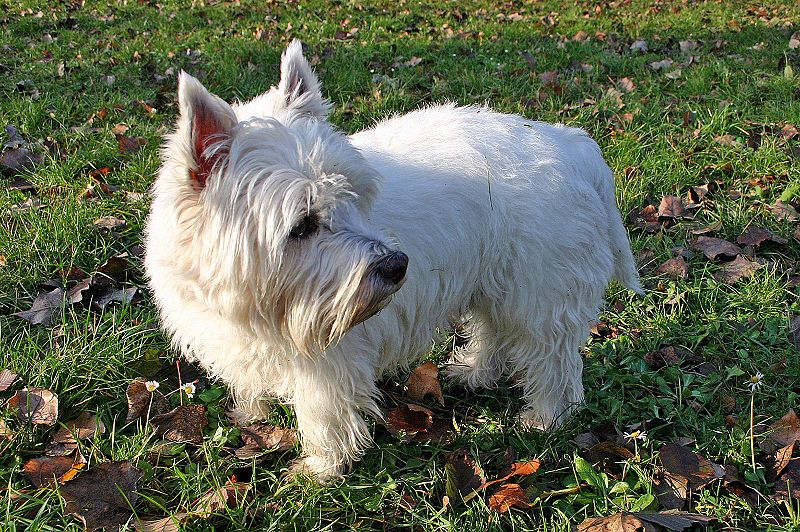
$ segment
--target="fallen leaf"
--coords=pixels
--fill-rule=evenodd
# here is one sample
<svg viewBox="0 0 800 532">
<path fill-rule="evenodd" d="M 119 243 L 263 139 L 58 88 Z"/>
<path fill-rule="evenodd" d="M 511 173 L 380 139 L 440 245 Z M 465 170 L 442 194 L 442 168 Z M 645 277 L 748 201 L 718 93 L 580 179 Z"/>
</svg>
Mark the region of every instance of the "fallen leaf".
<svg viewBox="0 0 800 532">
<path fill-rule="evenodd" d="M 139 151 L 143 146 L 147 144 L 147 140 L 142 137 L 138 137 L 128 136 L 120 134 L 115 134 L 118 144 L 119 152 L 125 155 L 133 154 Z"/>
<path fill-rule="evenodd" d="M 524 491 L 519 484 L 508 483 L 499 487 L 489 499 L 489 507 L 494 510 L 500 513 L 508 512 L 512 507 L 516 508 L 525 509 L 532 507 Z"/>
<path fill-rule="evenodd" d="M 774 452 L 791 444 L 800 440 L 800 419 L 792 408 L 787 414 L 772 424 L 769 428 L 767 434 L 767 439 L 761 443 L 760 447 L 768 452 Z"/>
<path fill-rule="evenodd" d="M 241 505 L 250 487 L 250 483 L 236 482 L 227 482 L 225 485 L 219 488 L 209 490 L 194 503 L 193 507 L 190 511 L 190 515 L 204 518 L 208 518 L 211 514 L 227 508 L 235 508 Z"/>
<path fill-rule="evenodd" d="M 41 209 L 45 207 L 45 206 L 39 198 L 30 197 L 22 202 L 18 204 L 11 206 L 9 209 L 10 212 L 15 214 L 33 210 Z"/>
<path fill-rule="evenodd" d="M 166 413 L 151 418 L 150 422 L 157 428 L 157 434 L 167 440 L 175 442 L 184 442 L 198 444 L 202 443 L 203 439 L 203 429 L 209 424 L 208 419 L 205 413 L 205 406 L 201 405 L 181 405 Z"/>
<path fill-rule="evenodd" d="M 62 288 L 58 287 L 49 292 L 43 293 L 37 296 L 29 310 L 15 313 L 14 315 L 19 317 L 27 321 L 33 325 L 41 324 L 47 326 L 52 322 L 54 314 L 62 309 L 65 304 L 64 296 L 65 292 Z"/>
<path fill-rule="evenodd" d="M 687 193 L 687 208 L 696 208 L 700 207 L 705 197 L 710 191 L 710 187 L 709 183 L 704 185 L 694 186 L 690 187 Z"/>
<path fill-rule="evenodd" d="M 679 41 L 679 46 L 681 53 L 686 55 L 690 55 L 698 46 L 698 42 L 689 40 Z"/>
<path fill-rule="evenodd" d="M 655 273 L 660 275 L 664 275 L 675 280 L 680 279 L 684 280 L 688 278 L 688 265 L 682 256 L 679 256 L 666 261 L 656 268 Z"/>
<path fill-rule="evenodd" d="M 685 218 L 691 218 L 691 213 L 685 209 L 680 198 L 676 196 L 664 196 L 661 201 L 658 210 L 658 214 L 659 218 L 670 218 L 674 219 Z"/>
<path fill-rule="evenodd" d="M 730 465 L 723 466 L 725 473 L 723 480 L 724 487 L 731 493 L 742 499 L 754 508 L 765 502 L 765 498 L 760 493 L 750 486 L 745 483 L 738 471 L 734 466 Z"/>
<path fill-rule="evenodd" d="M 698 524 L 705 527 L 717 520 L 715 518 L 696 513 L 676 512 L 662 512 L 658 513 L 648 512 L 640 512 L 633 514 L 640 518 L 660 526 L 671 532 L 679 532 Z"/>
<path fill-rule="evenodd" d="M 86 412 L 82 412 L 77 418 L 66 422 L 56 433 L 46 451 L 47 456 L 64 456 L 70 454 L 77 449 L 77 441 L 92 438 L 98 434 L 103 434 L 105 431 L 105 426 L 96 416 Z"/>
<path fill-rule="evenodd" d="M 800 458 L 792 458 L 789 462 L 775 482 L 775 486 L 773 496 L 774 499 L 781 502 L 787 502 L 793 499 L 800 499 Z"/>
<path fill-rule="evenodd" d="M 648 46 L 646 41 L 640 39 L 635 41 L 630 45 L 629 49 L 636 52 L 645 53 L 648 51 Z"/>
<path fill-rule="evenodd" d="M 486 481 L 484 473 L 480 465 L 470 453 L 465 449 L 460 449 L 448 455 L 445 468 L 446 474 L 446 482 L 445 491 L 451 502 L 460 500 L 474 491 L 478 490 Z"/>
<path fill-rule="evenodd" d="M 110 287 L 105 293 L 99 294 L 97 298 L 93 301 L 93 305 L 99 309 L 103 309 L 110 303 L 115 302 L 129 304 L 133 301 L 138 289 L 135 287 L 131 287 L 120 289 L 114 289 Z"/>
<path fill-rule="evenodd" d="M 662 226 L 658 215 L 658 211 L 654 205 L 648 205 L 637 213 L 633 213 L 630 215 L 631 221 L 635 227 L 649 233 L 654 233 L 659 231 Z"/>
<path fill-rule="evenodd" d="M 668 366 L 678 365 L 685 360 L 696 362 L 700 360 L 698 356 L 686 350 L 678 348 L 672 345 L 662 346 L 657 350 L 649 352 L 645 355 L 644 359 L 648 366 L 655 370 Z"/>
<path fill-rule="evenodd" d="M 40 488 L 66 482 L 72 479 L 81 470 L 85 467 L 84 463 L 77 461 L 73 457 L 61 456 L 52 457 L 46 456 L 32 459 L 24 464 L 23 469 L 25 476 L 36 488 Z"/>
<path fill-rule="evenodd" d="M 667 444 L 659 449 L 658 454 L 665 469 L 669 473 L 687 480 L 689 489 L 697 490 L 724 476 L 724 471 L 722 467 L 680 445 L 674 444 Z"/>
<path fill-rule="evenodd" d="M 767 209 L 774 215 L 777 220 L 784 220 L 792 222 L 796 221 L 798 218 L 798 213 L 792 205 L 779 200 L 777 200 L 773 205 L 767 206 Z"/>
<path fill-rule="evenodd" d="M 744 253 L 742 249 L 729 241 L 713 237 L 699 236 L 692 246 L 695 249 L 704 253 L 707 258 L 713 260 L 720 256 L 728 258 L 733 258 Z"/>
<path fill-rule="evenodd" d="M 18 377 L 16 374 L 7 369 L 3 369 L 0 373 L 0 392 L 5 391 L 15 382 Z"/>
<path fill-rule="evenodd" d="M 128 405 L 128 413 L 126 419 L 128 423 L 143 416 L 154 417 L 164 414 L 169 410 L 169 404 L 163 394 L 157 390 L 151 392 L 147 390 L 146 383 L 146 379 L 140 377 L 130 382 L 126 390 L 126 394 Z"/>
<path fill-rule="evenodd" d="M 735 139 L 732 135 L 728 134 L 724 134 L 726 135 L 715 136 L 713 140 L 717 143 L 723 146 L 730 147 L 734 147 L 741 146 L 741 143 Z"/>
<path fill-rule="evenodd" d="M 18 131 L 15 126 L 11 125 L 6 125 L 5 128 L 6 135 L 8 136 L 8 140 L 3 144 L 3 149 L 14 149 L 22 147 L 26 147 L 28 144 L 22 136 Z"/>
<path fill-rule="evenodd" d="M 622 92 L 629 93 L 634 90 L 636 86 L 634 82 L 628 77 L 624 77 L 617 81 L 617 85 Z"/>
<path fill-rule="evenodd" d="M 8 400 L 8 405 L 16 410 L 17 417 L 23 422 L 28 423 L 46 425 L 54 425 L 58 416 L 58 396 L 50 390 L 40 388 L 32 387 L 17 391 L 15 395 Z"/>
<path fill-rule="evenodd" d="M 654 70 L 657 71 L 669 68 L 674 64 L 673 60 L 669 58 L 664 59 L 659 61 L 652 62 L 648 65 Z"/>
<path fill-rule="evenodd" d="M 0 155 L 0 169 L 6 170 L 12 173 L 20 172 L 33 169 L 44 162 L 44 155 L 32 152 L 26 148 L 18 148 L 6 151 Z"/>
<path fill-rule="evenodd" d="M 633 514 L 622 512 L 606 517 L 589 518 L 577 525 L 577 532 L 660 532 L 659 528 L 649 522 L 641 520 Z"/>
<path fill-rule="evenodd" d="M 182 523 L 190 516 L 187 512 L 179 512 L 171 516 L 155 520 L 138 520 L 134 522 L 134 527 L 137 532 L 178 532 Z"/>
<path fill-rule="evenodd" d="M 249 458 L 261 453 L 265 450 L 282 452 L 290 449 L 294 447 L 298 440 L 296 431 L 289 428 L 282 428 L 263 423 L 261 424 L 249 425 L 240 429 L 242 438 L 244 445 L 235 451 L 236 456 L 242 459 Z"/>
<path fill-rule="evenodd" d="M 741 245 L 750 245 L 756 247 L 760 246 L 764 241 L 770 241 L 780 245 L 788 244 L 788 240 L 773 233 L 767 229 L 752 225 L 750 225 L 745 230 L 737 239 L 737 243 Z"/>
<path fill-rule="evenodd" d="M 94 225 L 101 228 L 106 229 L 111 229 L 118 228 L 126 226 L 126 221 L 122 219 L 112 216 L 104 216 L 94 221 Z"/>
<path fill-rule="evenodd" d="M 759 269 L 763 266 L 741 255 L 736 257 L 733 261 L 727 263 L 722 266 L 721 270 L 715 273 L 714 277 L 717 281 L 732 285 L 744 278 L 751 276 Z"/>
<path fill-rule="evenodd" d="M 138 500 L 137 485 L 144 474 L 128 461 L 99 463 L 73 480 L 58 488 L 65 502 L 65 512 L 79 518 L 89 532 L 102 528 L 115 530 L 128 521 L 132 514 L 131 508 L 135 507 Z"/>
<path fill-rule="evenodd" d="M 440 382 L 438 377 L 439 369 L 433 362 L 428 361 L 413 370 L 407 381 L 407 396 L 413 401 L 422 401 L 426 395 L 431 394 L 442 405 L 444 405 L 443 395 Z"/>
<path fill-rule="evenodd" d="M 411 58 L 403 63 L 403 65 L 409 67 L 413 67 L 418 65 L 422 62 L 422 58 L 416 56 L 412 56 Z"/>
<path fill-rule="evenodd" d="M 390 411 L 387 417 L 387 425 L 390 431 L 396 435 L 402 432 L 406 434 L 409 439 L 418 433 L 428 430 L 433 425 L 433 412 L 425 407 L 413 404 L 401 404 Z"/>
</svg>

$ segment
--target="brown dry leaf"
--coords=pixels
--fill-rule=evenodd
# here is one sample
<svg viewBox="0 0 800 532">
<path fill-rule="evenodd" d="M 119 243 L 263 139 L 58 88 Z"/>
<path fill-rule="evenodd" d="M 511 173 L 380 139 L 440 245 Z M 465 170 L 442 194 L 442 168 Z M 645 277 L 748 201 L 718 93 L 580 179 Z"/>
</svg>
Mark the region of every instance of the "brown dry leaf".
<svg viewBox="0 0 800 532">
<path fill-rule="evenodd" d="M 651 62 L 649 65 L 653 70 L 657 71 L 666 69 L 671 67 L 675 62 L 670 58 L 665 58 L 664 60 Z"/>
<path fill-rule="evenodd" d="M 681 218 L 691 218 L 691 213 L 685 209 L 683 204 L 680 198 L 676 196 L 664 196 L 661 201 L 658 210 L 658 218 L 665 218 L 677 219 Z"/>
<path fill-rule="evenodd" d="M 684 350 L 671 345 L 661 347 L 657 350 L 647 353 L 644 358 L 649 367 L 655 370 L 668 366 L 678 365 L 684 360 L 691 360 L 696 361 L 700 358 L 689 351 Z"/>
<path fill-rule="evenodd" d="M 492 485 L 507 481 L 514 476 L 518 476 L 522 477 L 534 474 L 538 471 L 541 464 L 540 460 L 536 459 L 532 459 L 527 461 L 513 463 L 501 473 L 501 477 L 492 481 L 488 481 L 476 489 L 482 490 Z"/>
<path fill-rule="evenodd" d="M 124 155 L 134 154 L 140 150 L 143 146 L 147 144 L 147 140 L 142 137 L 133 137 L 120 134 L 115 134 L 118 144 L 118 148 L 120 153 Z"/>
<path fill-rule="evenodd" d="M 789 462 L 775 482 L 775 486 L 773 496 L 774 499 L 781 502 L 787 502 L 793 499 L 800 499 L 800 458 L 792 458 Z"/>
<path fill-rule="evenodd" d="M 44 156 L 33 152 L 25 148 L 18 148 L 3 152 L 0 156 L 0 170 L 6 171 L 12 174 L 28 170 L 32 170 L 37 166 L 44 162 Z"/>
<path fill-rule="evenodd" d="M 136 490 L 138 481 L 142 479 L 143 473 L 128 461 L 104 462 L 81 474 L 75 479 L 58 488 L 65 501 L 65 511 L 76 516 L 82 521 L 89 532 L 102 528 L 115 530 L 128 521 L 132 514 L 130 508 L 135 506 L 138 499 Z"/>
<path fill-rule="evenodd" d="M 789 324 L 789 338 L 796 350 L 800 353 L 800 316 L 793 316 Z"/>
<path fill-rule="evenodd" d="M 722 228 L 722 223 L 720 220 L 717 221 L 705 226 L 690 230 L 690 233 L 697 236 L 715 232 Z"/>
<path fill-rule="evenodd" d="M 773 475 L 777 478 L 789 464 L 792 460 L 795 449 L 797 445 L 797 441 L 792 441 L 791 443 L 778 450 L 775 457 L 775 462 L 773 470 Z"/>
<path fill-rule="evenodd" d="M 494 510 L 500 513 L 508 512 L 512 507 L 516 508 L 525 509 L 530 508 L 531 505 L 524 491 L 519 484 L 509 483 L 499 487 L 489 499 L 489 507 Z"/>
<path fill-rule="evenodd" d="M 764 241 L 770 241 L 780 245 L 788 244 L 788 240 L 773 233 L 767 229 L 752 225 L 750 225 L 745 230 L 737 239 L 737 243 L 741 245 L 750 245 L 756 247 L 760 246 Z"/>
<path fill-rule="evenodd" d="M 640 519 L 633 514 L 622 512 L 607 517 L 589 518 L 577 525 L 577 532 L 660 532 L 659 527 Z"/>
<path fill-rule="evenodd" d="M 5 391 L 15 382 L 18 377 L 16 374 L 7 369 L 3 369 L 0 373 L 0 392 Z"/>
<path fill-rule="evenodd" d="M 777 200 L 773 205 L 767 206 L 767 209 L 774 215 L 777 220 L 784 220 L 792 222 L 796 221 L 798 218 L 798 213 L 792 205 L 779 200 Z"/>
<path fill-rule="evenodd" d="M 167 413 L 151 418 L 151 422 L 157 429 L 158 435 L 169 441 L 199 444 L 203 442 L 203 429 L 209 424 L 208 419 L 205 413 L 205 406 L 201 405 L 183 405 L 175 408 Z"/>
<path fill-rule="evenodd" d="M 724 473 L 722 467 L 680 445 L 674 444 L 668 444 L 660 448 L 658 453 L 665 470 L 672 475 L 688 480 L 688 489 L 700 489 L 713 481 L 723 477 Z"/>
<path fill-rule="evenodd" d="M 693 249 L 703 252 L 707 258 L 713 260 L 720 256 L 728 258 L 733 258 L 743 253 L 743 250 L 738 246 L 726 240 L 713 237 L 699 236 L 693 245 Z"/>
<path fill-rule="evenodd" d="M 164 414 L 169 410 L 169 404 L 163 394 L 157 390 L 151 392 L 147 390 L 146 383 L 146 379 L 140 377 L 130 382 L 126 390 L 126 394 L 128 405 L 128 413 L 126 419 L 128 423 L 143 416 L 148 415 L 150 418 Z"/>
<path fill-rule="evenodd" d="M 236 482 L 229 482 L 222 487 L 210 490 L 193 503 L 193 507 L 190 511 L 190 515 L 203 518 L 207 518 L 212 514 L 226 508 L 234 508 L 240 505 L 244 499 L 250 487 L 250 483 Z"/>
<path fill-rule="evenodd" d="M 655 252 L 648 248 L 643 248 L 635 254 L 636 263 L 637 263 L 639 272 L 642 273 L 648 272 L 652 270 L 656 267 L 656 259 Z"/>
<path fill-rule="evenodd" d="M 656 268 L 655 273 L 666 276 L 672 279 L 682 279 L 684 280 L 688 278 L 688 265 L 682 256 L 677 257 L 666 261 Z"/>
<path fill-rule="evenodd" d="M 428 430 L 433 425 L 433 412 L 425 407 L 413 404 L 401 404 L 390 411 L 387 417 L 387 426 L 390 432 L 396 435 L 402 432 L 410 439 L 414 437 L 417 433 Z"/>
<path fill-rule="evenodd" d="M 796 441 L 800 441 L 800 419 L 793 409 L 789 409 L 788 413 L 771 425 L 767 434 L 767 439 L 759 446 L 767 452 L 774 452 L 791 444 Z"/>
<path fill-rule="evenodd" d="M 629 93 L 633 91 L 636 86 L 634 82 L 628 77 L 625 77 L 618 80 L 617 85 L 621 91 L 625 93 Z"/>
<path fill-rule="evenodd" d="M 177 532 L 180 530 L 180 526 L 189 516 L 189 514 L 185 512 L 180 512 L 171 516 L 155 520 L 138 520 L 134 522 L 134 527 L 137 532 Z"/>
<path fill-rule="evenodd" d="M 70 454 L 77 448 L 77 441 L 80 440 L 93 438 L 96 434 L 103 434 L 105 431 L 105 425 L 96 416 L 86 412 L 82 412 L 77 418 L 66 422 L 54 435 L 51 443 L 45 453 L 50 456 L 62 456 Z"/>
<path fill-rule="evenodd" d="M 84 463 L 76 461 L 73 457 L 59 456 L 53 457 L 47 456 L 32 459 L 24 464 L 23 470 L 26 477 L 36 488 L 40 488 L 66 482 L 72 479 L 79 471 L 85 467 Z"/>
<path fill-rule="evenodd" d="M 714 518 L 700 514 L 683 512 L 668 512 L 653 513 L 655 512 L 640 512 L 633 514 L 640 518 L 658 525 L 671 532 L 680 532 L 695 525 L 701 525 L 704 527 L 717 520 Z"/>
<path fill-rule="evenodd" d="M 27 321 L 33 325 L 41 324 L 46 326 L 51 324 L 55 313 L 60 311 L 65 305 L 65 299 L 64 301 L 65 292 L 62 288 L 58 287 L 51 291 L 40 294 L 34 301 L 30 309 L 26 311 L 17 312 L 13 314 Z"/>
<path fill-rule="evenodd" d="M 236 455 L 241 458 L 253 456 L 260 453 L 265 450 L 282 452 L 291 449 L 298 441 L 296 430 L 289 428 L 282 428 L 267 424 L 257 424 L 241 428 L 241 436 L 245 445 L 241 448 L 235 451 Z"/>
<path fill-rule="evenodd" d="M 58 396 L 50 390 L 40 388 L 32 387 L 20 390 L 9 400 L 8 405 L 16 410 L 17 417 L 24 422 L 33 424 L 52 425 L 56 422 L 58 415 Z"/>
<path fill-rule="evenodd" d="M 735 466 L 729 465 L 723 466 L 726 475 L 723 478 L 723 485 L 728 491 L 745 501 L 752 507 L 757 507 L 766 500 L 754 489 L 745 483 Z"/>
<path fill-rule="evenodd" d="M 729 285 L 733 285 L 741 279 L 751 276 L 759 269 L 763 266 L 740 255 L 730 262 L 723 265 L 720 271 L 714 274 L 714 278 L 718 281 Z"/>
<path fill-rule="evenodd" d="M 662 228 L 660 219 L 659 221 L 658 211 L 654 205 L 648 205 L 637 213 L 635 212 L 631 213 L 630 218 L 633 226 L 648 233 L 653 233 L 657 232 Z"/>
<path fill-rule="evenodd" d="M 741 146 L 741 143 L 735 139 L 732 135 L 728 134 L 719 136 L 715 136 L 713 140 L 717 143 L 723 146 L 732 147 Z"/>
<path fill-rule="evenodd" d="M 431 394 L 442 405 L 444 405 L 442 390 L 438 376 L 439 372 L 439 368 L 432 362 L 428 361 L 413 370 L 407 381 L 407 396 L 412 400 L 418 402 L 423 400 L 426 395 Z"/>
<path fill-rule="evenodd" d="M 123 219 L 112 216 L 104 216 L 94 221 L 94 225 L 103 229 L 111 229 L 125 227 L 127 222 Z"/>
<path fill-rule="evenodd" d="M 448 455 L 445 468 L 446 472 L 446 494 L 449 498 L 451 502 L 459 500 L 480 489 L 486 482 L 485 475 L 480 465 L 470 453 L 465 449 L 460 449 Z"/>
<path fill-rule="evenodd" d="M 696 208 L 700 207 L 705 197 L 710 191 L 710 187 L 709 183 L 704 185 L 696 186 L 692 186 L 687 192 L 687 208 Z"/>
<path fill-rule="evenodd" d="M 453 439 L 453 426 L 450 420 L 434 417 L 432 424 L 428 429 L 416 433 L 413 437 L 413 441 L 420 442 L 427 442 L 450 443 Z"/>
</svg>

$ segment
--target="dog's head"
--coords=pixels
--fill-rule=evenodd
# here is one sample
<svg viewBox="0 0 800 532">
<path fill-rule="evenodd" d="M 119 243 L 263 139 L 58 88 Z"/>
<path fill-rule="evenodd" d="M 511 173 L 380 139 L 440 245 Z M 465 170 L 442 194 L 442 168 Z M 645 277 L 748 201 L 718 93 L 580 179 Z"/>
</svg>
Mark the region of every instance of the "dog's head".
<svg viewBox="0 0 800 532">
<path fill-rule="evenodd" d="M 294 41 L 282 55 L 280 84 L 247 103 L 231 106 L 208 91 L 194 77 L 181 73 L 178 92 L 180 115 L 175 132 L 166 141 L 147 230 L 147 267 L 151 285 L 168 327 L 180 336 L 180 326 L 173 314 L 181 312 L 181 303 L 200 307 L 254 333 L 293 343 L 300 352 L 313 355 L 339 339 L 346 331 L 383 309 L 404 281 L 408 259 L 389 238 L 366 221 L 381 178 L 326 118 L 330 106 L 321 93 L 319 81 L 304 56 L 299 41 Z"/>
</svg>

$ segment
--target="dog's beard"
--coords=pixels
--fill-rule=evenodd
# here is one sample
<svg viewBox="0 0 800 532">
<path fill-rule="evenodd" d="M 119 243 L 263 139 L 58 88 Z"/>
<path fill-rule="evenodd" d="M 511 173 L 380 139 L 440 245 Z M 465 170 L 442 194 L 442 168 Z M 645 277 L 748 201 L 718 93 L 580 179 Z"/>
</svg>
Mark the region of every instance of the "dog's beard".
<svg viewBox="0 0 800 532">
<path fill-rule="evenodd" d="M 339 340 L 352 328 L 383 310 L 390 302 L 393 295 L 403 284 L 386 281 L 377 273 L 375 265 L 384 253 L 384 247 L 380 246 L 380 252 L 376 253 L 372 250 L 364 255 L 361 260 L 351 265 L 344 275 L 336 270 L 336 265 L 341 265 L 348 253 L 340 251 L 339 256 L 319 257 L 314 267 L 302 272 L 295 271 L 281 300 L 285 302 L 282 321 L 284 333 L 300 352 L 310 356 L 320 353 Z"/>
</svg>

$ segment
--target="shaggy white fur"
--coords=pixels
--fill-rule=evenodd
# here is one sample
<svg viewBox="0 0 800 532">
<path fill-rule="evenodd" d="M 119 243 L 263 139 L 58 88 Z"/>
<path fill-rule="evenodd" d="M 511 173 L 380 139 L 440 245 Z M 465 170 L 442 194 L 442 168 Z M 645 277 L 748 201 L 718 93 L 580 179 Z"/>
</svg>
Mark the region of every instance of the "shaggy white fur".
<svg viewBox="0 0 800 532">
<path fill-rule="evenodd" d="M 468 317 L 472 335 L 469 344 L 455 354 L 451 371 L 471 386 L 490 386 L 504 374 L 518 375 L 524 404 L 521 420 L 529 426 L 552 427 L 583 400 L 581 348 L 596 317 L 608 282 L 614 277 L 633 291 L 641 291 L 627 236 L 615 202 L 613 177 L 596 143 L 582 130 L 496 113 L 485 107 L 433 106 L 387 120 L 348 138 L 325 120 L 329 106 L 297 40 L 283 53 L 280 85 L 247 103 L 228 105 L 186 73 L 179 78 L 180 119 L 166 143 L 146 232 L 146 269 L 164 325 L 182 352 L 229 385 L 240 407 L 254 418 L 264 417 L 263 396 L 276 396 L 294 405 L 305 456 L 296 465 L 321 480 L 340 475 L 372 441 L 363 414 L 380 416 L 376 378 L 386 370 L 406 365 L 427 352 L 436 329 Z"/>
</svg>

